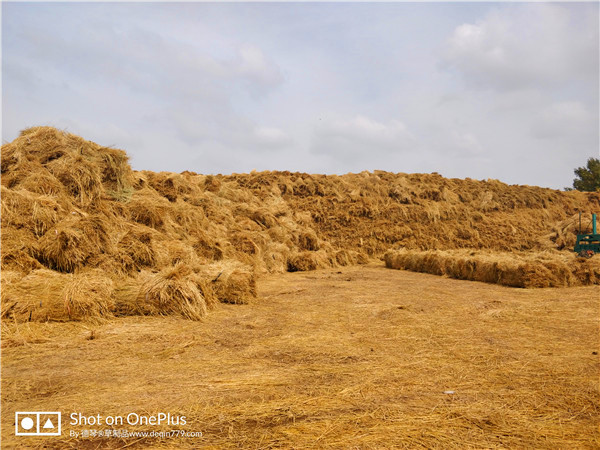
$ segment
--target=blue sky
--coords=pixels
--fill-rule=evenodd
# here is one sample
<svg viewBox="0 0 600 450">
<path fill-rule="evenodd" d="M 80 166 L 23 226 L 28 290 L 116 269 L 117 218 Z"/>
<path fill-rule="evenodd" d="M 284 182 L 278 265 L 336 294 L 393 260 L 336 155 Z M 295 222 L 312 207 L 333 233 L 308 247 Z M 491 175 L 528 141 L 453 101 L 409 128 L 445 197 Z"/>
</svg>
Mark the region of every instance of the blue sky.
<svg viewBox="0 0 600 450">
<path fill-rule="evenodd" d="M 134 169 L 227 173 L 257 170 L 286 170 L 319 173 L 343 173 L 377 169 L 398 172 L 438 172 L 447 177 L 495 178 L 505 182 L 561 188 L 572 184 L 573 169 L 599 153 L 598 47 L 598 3 L 177 3 L 2 3 L 2 139 L 9 142 L 28 126 L 50 124 L 103 144 L 127 150 Z"/>
</svg>

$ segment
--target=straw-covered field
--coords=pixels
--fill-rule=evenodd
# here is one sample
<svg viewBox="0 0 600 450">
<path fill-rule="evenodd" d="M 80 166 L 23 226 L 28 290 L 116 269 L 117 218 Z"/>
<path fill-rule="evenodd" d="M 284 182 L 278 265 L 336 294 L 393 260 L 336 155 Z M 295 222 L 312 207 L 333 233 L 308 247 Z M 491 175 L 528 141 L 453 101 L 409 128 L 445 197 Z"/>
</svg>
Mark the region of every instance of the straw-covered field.
<svg viewBox="0 0 600 450">
<path fill-rule="evenodd" d="M 65 418 L 62 438 L 28 439 L 27 445 L 45 444 L 51 448 L 335 448 L 596 448 L 600 445 L 598 373 L 598 287 L 520 289 L 387 269 L 382 264 L 263 276 L 258 282 L 258 299 L 247 305 L 220 305 L 201 322 L 175 317 L 127 317 L 99 323 L 18 323 L 4 328 L 2 411 L 3 449 L 24 443 L 12 435 L 14 410 L 59 410 L 94 415 L 156 415 L 161 412 L 186 417 L 187 426 L 136 426 L 116 427 L 137 431 L 180 429 L 203 432 L 203 438 L 73 438 L 68 432 L 115 427 L 71 426 Z"/>
<path fill-rule="evenodd" d="M 116 409 L 183 411 L 206 437 L 189 445 L 240 446 L 421 447 L 593 447 L 598 445 L 598 363 L 597 348 L 600 257 L 578 258 L 573 252 L 579 212 L 600 213 L 600 193 L 565 192 L 537 187 L 508 185 L 495 180 L 448 179 L 436 174 L 397 174 L 379 171 L 337 176 L 282 172 L 223 175 L 133 171 L 126 153 L 50 127 L 34 127 L 2 147 L 1 176 L 2 437 L 4 445 L 14 444 L 14 410 L 29 408 L 116 413 Z M 91 440 L 90 448 L 106 445 L 180 445 L 171 440 Z M 43 444 L 81 448 L 83 441 L 64 437 Z"/>
</svg>

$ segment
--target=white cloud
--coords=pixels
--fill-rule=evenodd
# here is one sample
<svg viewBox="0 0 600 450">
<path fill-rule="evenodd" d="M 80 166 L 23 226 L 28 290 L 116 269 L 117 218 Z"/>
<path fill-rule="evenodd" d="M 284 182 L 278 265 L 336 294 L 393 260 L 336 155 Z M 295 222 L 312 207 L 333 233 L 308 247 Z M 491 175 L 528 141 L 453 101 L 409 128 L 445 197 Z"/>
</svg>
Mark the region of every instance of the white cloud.
<svg viewBox="0 0 600 450">
<path fill-rule="evenodd" d="M 283 76 L 281 71 L 275 63 L 267 58 L 259 47 L 244 42 L 239 48 L 239 54 L 240 58 L 237 62 L 236 72 L 242 76 L 266 86 L 271 86 L 279 84 L 283 81 Z"/>
<path fill-rule="evenodd" d="M 415 139 L 408 130 L 405 124 L 398 120 L 392 120 L 385 124 L 374 120 L 363 115 L 358 115 L 349 119 L 332 119 L 321 121 L 315 128 L 313 144 L 313 150 L 318 153 L 341 154 L 345 155 L 362 153 L 365 157 L 369 157 L 370 153 L 384 150 L 403 151 L 411 147 Z"/>
<path fill-rule="evenodd" d="M 270 148 L 272 149 L 285 147 L 291 143 L 291 139 L 286 132 L 278 128 L 270 127 L 259 126 L 254 128 L 254 136 L 258 145 L 262 147 Z"/>
<path fill-rule="evenodd" d="M 461 132 L 454 130 L 451 134 L 452 139 L 450 147 L 456 155 L 471 156 L 478 156 L 484 154 L 484 149 L 479 140 L 473 133 L 465 132 Z"/>
<path fill-rule="evenodd" d="M 597 116 L 595 119 L 585 105 L 580 102 L 559 102 L 551 105 L 539 112 L 532 124 L 532 132 L 535 137 L 540 138 L 547 139 L 559 137 L 565 137 L 582 135 L 591 133 L 597 133 Z"/>
<path fill-rule="evenodd" d="M 445 61 L 448 66 L 456 68 L 468 82 L 476 86 L 505 91 L 544 86 L 555 86 L 580 80 L 596 79 L 598 71 L 598 39 L 597 10 L 585 7 L 574 9 L 566 5 L 536 3 L 531 5 L 515 5 L 494 11 L 475 23 L 466 23 L 457 27 L 447 43 Z"/>
<path fill-rule="evenodd" d="M 3 6 L 3 136 L 10 141 L 27 125 L 51 124 L 105 144 L 114 144 L 129 151 L 136 169 L 223 172 L 272 169 L 335 173 L 378 169 L 407 172 L 437 171 L 450 176 L 501 179 L 505 181 L 563 187 L 572 179 L 572 170 L 598 151 L 598 4 L 492 3 L 439 4 L 399 3 L 324 4 L 320 3 L 261 4 L 225 3 L 8 3 Z"/>
</svg>

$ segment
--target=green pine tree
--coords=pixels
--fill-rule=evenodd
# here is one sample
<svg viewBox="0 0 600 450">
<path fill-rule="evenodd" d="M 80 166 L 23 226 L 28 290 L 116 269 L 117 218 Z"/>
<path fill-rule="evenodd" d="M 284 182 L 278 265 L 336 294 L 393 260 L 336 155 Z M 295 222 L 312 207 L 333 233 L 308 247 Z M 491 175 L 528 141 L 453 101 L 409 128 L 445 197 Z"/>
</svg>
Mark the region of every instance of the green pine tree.
<svg viewBox="0 0 600 450">
<path fill-rule="evenodd" d="M 573 188 L 580 191 L 585 191 L 589 192 L 600 191 L 600 160 L 596 158 L 589 158 L 587 162 L 587 167 L 580 167 L 574 170 L 576 177 L 573 182 Z"/>
</svg>

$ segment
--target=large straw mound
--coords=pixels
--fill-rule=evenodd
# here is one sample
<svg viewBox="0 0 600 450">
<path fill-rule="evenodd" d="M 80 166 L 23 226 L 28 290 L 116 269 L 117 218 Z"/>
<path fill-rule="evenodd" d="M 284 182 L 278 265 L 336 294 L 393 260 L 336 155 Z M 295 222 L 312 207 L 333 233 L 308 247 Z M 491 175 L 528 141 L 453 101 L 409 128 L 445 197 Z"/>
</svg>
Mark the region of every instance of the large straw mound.
<svg viewBox="0 0 600 450">
<path fill-rule="evenodd" d="M 256 195 L 262 195 L 277 187 L 283 199 L 293 210 L 310 214 L 312 226 L 319 238 L 338 248 L 358 250 L 373 256 L 380 256 L 393 246 L 424 250 L 433 249 L 473 248 L 500 251 L 540 250 L 571 247 L 576 235 L 575 218 L 578 210 L 590 213 L 600 213 L 600 193 L 564 192 L 530 186 L 507 185 L 496 180 L 447 179 L 437 174 L 398 174 L 376 171 L 338 176 L 313 175 L 284 172 L 266 172 L 223 177 L 224 181 L 232 179 L 241 187 L 249 189 Z"/>
<path fill-rule="evenodd" d="M 600 284 L 600 260 L 596 258 L 589 259 L 578 258 L 574 255 L 556 252 L 524 253 L 510 253 L 457 250 L 435 251 L 417 251 L 404 249 L 389 252 L 384 255 L 386 267 L 447 276 L 458 279 L 480 281 L 515 287 L 555 287 Z"/>
<path fill-rule="evenodd" d="M 316 252 L 310 268 L 353 263 L 352 259 L 335 259 L 336 250 L 323 242 L 313 228 L 310 214 L 294 213 L 275 187 L 265 194 L 257 195 L 225 177 L 166 173 L 132 172 L 124 151 L 104 147 L 50 127 L 34 127 L 26 130 L 14 141 L 2 147 L 2 269 L 21 274 L 22 280 L 7 279 L 3 305 L 16 320 L 60 320 L 121 314 L 177 314 L 199 320 L 216 300 L 228 303 L 249 303 L 256 295 L 256 278 L 259 273 L 287 270 L 289 255 L 303 251 Z M 81 282 L 92 273 L 100 273 L 118 289 L 102 289 Z M 41 288 L 48 299 L 34 308 L 36 295 Z M 90 305 L 86 306 L 77 293 L 90 291 Z"/>
<path fill-rule="evenodd" d="M 256 277 L 268 272 L 308 270 L 364 263 L 373 257 L 381 257 L 388 249 L 403 247 L 413 250 L 441 250 L 465 248 L 503 252 L 561 250 L 568 254 L 576 232 L 575 219 L 577 211 L 600 212 L 600 193 L 560 192 L 529 186 L 509 186 L 494 180 L 483 181 L 446 179 L 436 174 L 395 174 L 383 172 L 325 176 L 283 172 L 206 176 L 188 172 L 180 174 L 131 171 L 125 151 L 105 147 L 50 127 L 36 127 L 24 130 L 16 140 L 2 146 L 2 270 L 21 274 L 22 279 L 7 278 L 3 303 L 17 320 L 61 320 L 124 314 L 181 314 L 192 319 L 201 319 L 214 300 L 230 303 L 246 303 L 256 296 Z M 559 260 L 542 262 L 532 257 L 518 266 L 530 280 L 558 277 L 565 271 Z M 77 283 L 77 289 L 64 294 L 66 284 L 100 273 L 116 290 Z M 597 276 L 589 264 L 577 265 L 567 273 L 579 282 L 597 283 Z M 56 287 L 40 308 L 24 286 L 39 291 L 44 286 Z M 94 292 L 86 308 L 76 292 Z M 520 277 L 505 282 L 515 285 L 539 285 Z"/>
</svg>

